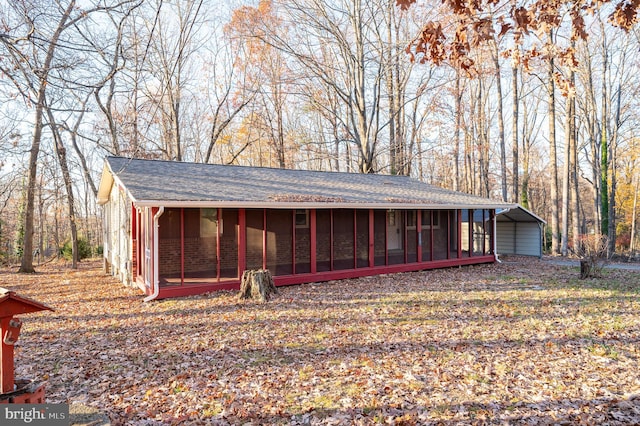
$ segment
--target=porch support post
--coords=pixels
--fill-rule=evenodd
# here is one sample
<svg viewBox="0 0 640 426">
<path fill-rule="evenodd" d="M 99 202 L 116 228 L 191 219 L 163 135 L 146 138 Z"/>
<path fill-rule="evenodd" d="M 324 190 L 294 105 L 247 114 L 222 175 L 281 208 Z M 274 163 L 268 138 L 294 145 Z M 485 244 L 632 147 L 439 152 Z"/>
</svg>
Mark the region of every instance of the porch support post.
<svg viewBox="0 0 640 426">
<path fill-rule="evenodd" d="M 357 211 L 354 207 L 353 212 L 353 269 L 357 269 L 357 263 L 358 259 L 357 252 L 357 236 L 358 238 L 357 231 Z"/>
<path fill-rule="evenodd" d="M 263 222 L 262 255 L 262 267 L 263 269 L 267 269 L 267 232 L 266 228 L 267 224 L 267 216 L 266 209 L 263 209 Z"/>
<path fill-rule="evenodd" d="M 334 209 L 330 209 L 330 263 L 330 270 L 333 271 L 334 269 Z"/>
<path fill-rule="evenodd" d="M 389 217 L 390 213 L 389 210 L 385 210 L 385 234 L 384 232 L 385 238 L 384 248 L 385 266 L 389 265 L 388 260 L 388 235 L 389 221 Z"/>
<path fill-rule="evenodd" d="M 164 212 L 164 206 L 150 208 L 153 219 L 151 223 L 152 227 L 152 245 L 151 267 L 151 271 L 146 271 L 147 274 L 151 274 L 152 294 L 143 299 L 145 303 L 158 297 L 159 293 L 159 239 L 159 218 Z"/>
<path fill-rule="evenodd" d="M 416 234 L 417 242 L 417 247 L 416 251 L 417 255 L 417 262 L 423 262 L 422 255 L 422 230 L 421 226 L 422 222 L 422 214 L 424 210 L 416 210 L 416 228 L 417 236 Z"/>
<path fill-rule="evenodd" d="M 458 231 L 457 233 L 458 245 L 457 243 L 458 252 L 457 256 L 459 260 L 462 256 L 462 210 L 460 209 L 458 210 L 457 219 L 457 227 Z"/>
<path fill-rule="evenodd" d="M 184 220 L 184 208 L 180 208 L 180 243 L 181 251 L 180 255 L 181 267 L 181 281 L 180 286 L 184 285 L 185 270 L 184 253 L 185 249 Z"/>
<path fill-rule="evenodd" d="M 433 221 L 434 210 L 430 210 L 430 231 L 429 229 L 430 236 L 430 261 L 433 261 L 434 243 L 434 219 Z M 438 213 L 439 215 L 439 210 Z"/>
<path fill-rule="evenodd" d="M 237 247 L 238 257 L 238 268 L 237 277 L 240 278 L 242 273 L 246 268 L 246 209 L 238 209 L 238 224 L 239 228 L 238 237 Z"/>
<path fill-rule="evenodd" d="M 220 272 L 221 265 L 221 261 L 220 257 L 221 253 L 221 248 L 220 246 L 221 242 L 220 238 L 221 234 L 221 226 L 223 226 L 222 213 L 222 209 L 218 208 L 216 215 L 217 220 L 216 233 L 216 279 L 219 283 L 221 276 L 221 270 Z"/>
<path fill-rule="evenodd" d="M 292 274 L 296 275 L 296 209 L 292 209 L 291 214 L 292 212 L 292 219 L 291 223 L 292 229 L 292 239 L 291 243 L 292 251 Z"/>
<path fill-rule="evenodd" d="M 475 249 L 474 244 L 474 218 L 475 214 L 474 209 L 469 209 L 469 217 L 468 224 L 469 228 L 468 232 L 469 246 L 469 257 L 473 257 Z"/>
<path fill-rule="evenodd" d="M 450 254 L 451 248 L 451 212 L 453 211 L 447 211 L 447 259 L 451 258 Z"/>
<path fill-rule="evenodd" d="M 373 268 L 375 265 L 375 245 L 374 247 L 375 241 L 374 220 L 375 216 L 374 215 L 374 210 L 369 208 L 369 219 L 368 228 L 369 238 L 368 240 L 369 244 L 368 248 L 369 258 L 369 267 Z"/>
<path fill-rule="evenodd" d="M 317 267 L 316 263 L 317 259 L 317 239 L 316 224 L 317 222 L 316 209 L 311 209 L 309 213 L 310 229 L 310 270 L 312 274 L 317 273 Z"/>
<path fill-rule="evenodd" d="M 487 230 L 487 220 L 489 219 L 488 214 L 488 210 L 483 209 L 482 212 L 482 227 L 483 231 L 482 246 L 482 253 L 484 257 L 487 253 L 487 246 L 486 242 Z"/>
<path fill-rule="evenodd" d="M 402 234 L 403 236 L 403 263 L 406 264 L 408 260 L 407 250 L 408 248 L 408 243 L 407 238 L 408 234 L 407 223 L 407 211 L 406 209 L 401 211 L 402 224 L 403 230 Z"/>
</svg>

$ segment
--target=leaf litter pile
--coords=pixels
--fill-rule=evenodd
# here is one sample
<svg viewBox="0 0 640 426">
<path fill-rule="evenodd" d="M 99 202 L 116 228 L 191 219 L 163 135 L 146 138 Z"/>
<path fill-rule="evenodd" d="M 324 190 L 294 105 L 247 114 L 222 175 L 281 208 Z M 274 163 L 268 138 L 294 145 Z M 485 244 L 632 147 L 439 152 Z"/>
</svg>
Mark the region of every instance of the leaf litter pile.
<svg viewBox="0 0 640 426">
<path fill-rule="evenodd" d="M 103 410 L 115 425 L 211 424 L 216 425 L 470 424 L 636 424 L 640 423 L 640 314 L 640 273 L 606 269 L 604 278 L 580 281 L 576 268 L 560 267 L 543 260 L 514 258 L 504 263 L 281 287 L 277 296 L 266 304 L 238 300 L 234 291 L 144 303 L 138 290 L 126 287 L 102 273 L 99 262 L 84 262 L 77 272 L 57 265 L 42 266 L 36 275 L 18 275 L 6 269 L 0 270 L 0 285 L 53 307 L 55 311 L 21 316 L 24 323 L 16 349 L 16 378 L 31 378 L 45 383 L 47 403 L 81 403 Z"/>
</svg>

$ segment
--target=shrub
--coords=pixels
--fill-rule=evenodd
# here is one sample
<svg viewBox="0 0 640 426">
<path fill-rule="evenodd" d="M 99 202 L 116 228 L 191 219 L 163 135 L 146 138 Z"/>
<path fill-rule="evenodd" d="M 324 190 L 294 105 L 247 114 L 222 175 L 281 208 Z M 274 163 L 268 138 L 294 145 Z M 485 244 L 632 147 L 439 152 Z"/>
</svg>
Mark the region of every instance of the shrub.
<svg viewBox="0 0 640 426">
<path fill-rule="evenodd" d="M 631 241 L 631 228 L 630 224 L 621 222 L 617 224 L 616 231 L 616 249 L 622 251 L 629 250 Z"/>
<path fill-rule="evenodd" d="M 83 238 L 78 238 L 78 260 L 86 259 L 92 256 L 92 249 L 88 241 Z M 65 259 L 70 260 L 72 259 L 72 242 L 69 240 L 64 243 L 64 244 L 60 251 L 61 254 Z"/>
<path fill-rule="evenodd" d="M 590 235 L 580 235 L 577 242 L 577 246 L 573 248 L 581 260 L 581 278 L 584 279 L 590 277 L 600 277 L 604 267 L 608 263 L 609 255 L 608 248 L 609 244 L 609 240 L 606 235 L 596 234 Z"/>
</svg>

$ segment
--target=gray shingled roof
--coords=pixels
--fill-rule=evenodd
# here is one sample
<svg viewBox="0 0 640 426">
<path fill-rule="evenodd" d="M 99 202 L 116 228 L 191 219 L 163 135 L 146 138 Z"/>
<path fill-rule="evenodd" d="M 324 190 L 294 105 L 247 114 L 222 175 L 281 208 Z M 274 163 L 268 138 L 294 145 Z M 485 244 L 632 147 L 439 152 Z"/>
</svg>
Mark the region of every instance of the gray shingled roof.
<svg viewBox="0 0 640 426">
<path fill-rule="evenodd" d="M 399 176 L 296 170 L 136 159 L 117 157 L 107 157 L 99 195 L 99 202 L 107 202 L 110 185 L 105 184 L 111 177 L 122 185 L 137 205 L 192 206 L 238 206 L 257 207 L 261 206 L 290 207 L 294 204 L 303 207 L 311 206 L 397 208 L 405 207 L 438 208 L 509 208 L 515 205 L 435 187 L 405 176 Z"/>
</svg>

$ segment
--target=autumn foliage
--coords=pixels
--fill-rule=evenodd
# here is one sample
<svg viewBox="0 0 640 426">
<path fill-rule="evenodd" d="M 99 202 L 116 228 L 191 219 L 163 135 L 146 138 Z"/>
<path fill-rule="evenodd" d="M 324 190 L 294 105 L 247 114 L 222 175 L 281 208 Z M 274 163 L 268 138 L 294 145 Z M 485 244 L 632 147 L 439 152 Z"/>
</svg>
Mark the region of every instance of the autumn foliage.
<svg viewBox="0 0 640 426">
<path fill-rule="evenodd" d="M 430 21 L 425 23 L 422 30 L 406 49 L 412 58 L 421 62 L 429 61 L 439 65 L 446 61 L 469 72 L 473 71 L 474 63 L 471 52 L 481 44 L 507 36 L 513 37 L 514 47 L 522 48 L 525 37 L 536 35 L 540 37 L 560 27 L 563 23 L 567 14 L 572 39 L 586 39 L 588 35 L 585 26 L 585 18 L 608 8 L 613 8 L 607 17 L 611 25 L 627 30 L 636 24 L 640 0 L 594 1 L 577 2 L 566 0 L 510 1 L 489 0 L 443 0 L 443 7 L 453 15 L 453 21 L 446 31 L 440 22 Z M 417 0 L 396 0 L 396 5 L 405 11 Z M 573 52 L 565 51 L 563 56 L 573 58 Z M 517 60 L 518 56 L 511 55 Z"/>
<path fill-rule="evenodd" d="M 555 266 L 546 261 L 514 258 L 499 264 L 401 274 L 283 287 L 268 304 L 237 300 L 236 292 L 220 292 L 191 297 L 143 303 L 141 293 L 102 273 L 99 262 L 82 262 L 76 272 L 51 263 L 36 275 L 20 275 L 6 269 L 0 270 L 1 285 L 53 307 L 56 311 L 27 315 L 16 348 L 17 376 L 44 381 L 48 403 L 85 403 L 108 414 L 113 425 L 351 425 L 393 424 L 400 425 L 461 424 L 639 424 L 640 382 L 637 376 L 640 273 L 606 270 L 604 280 L 578 280 L 577 269 Z"/>
</svg>

